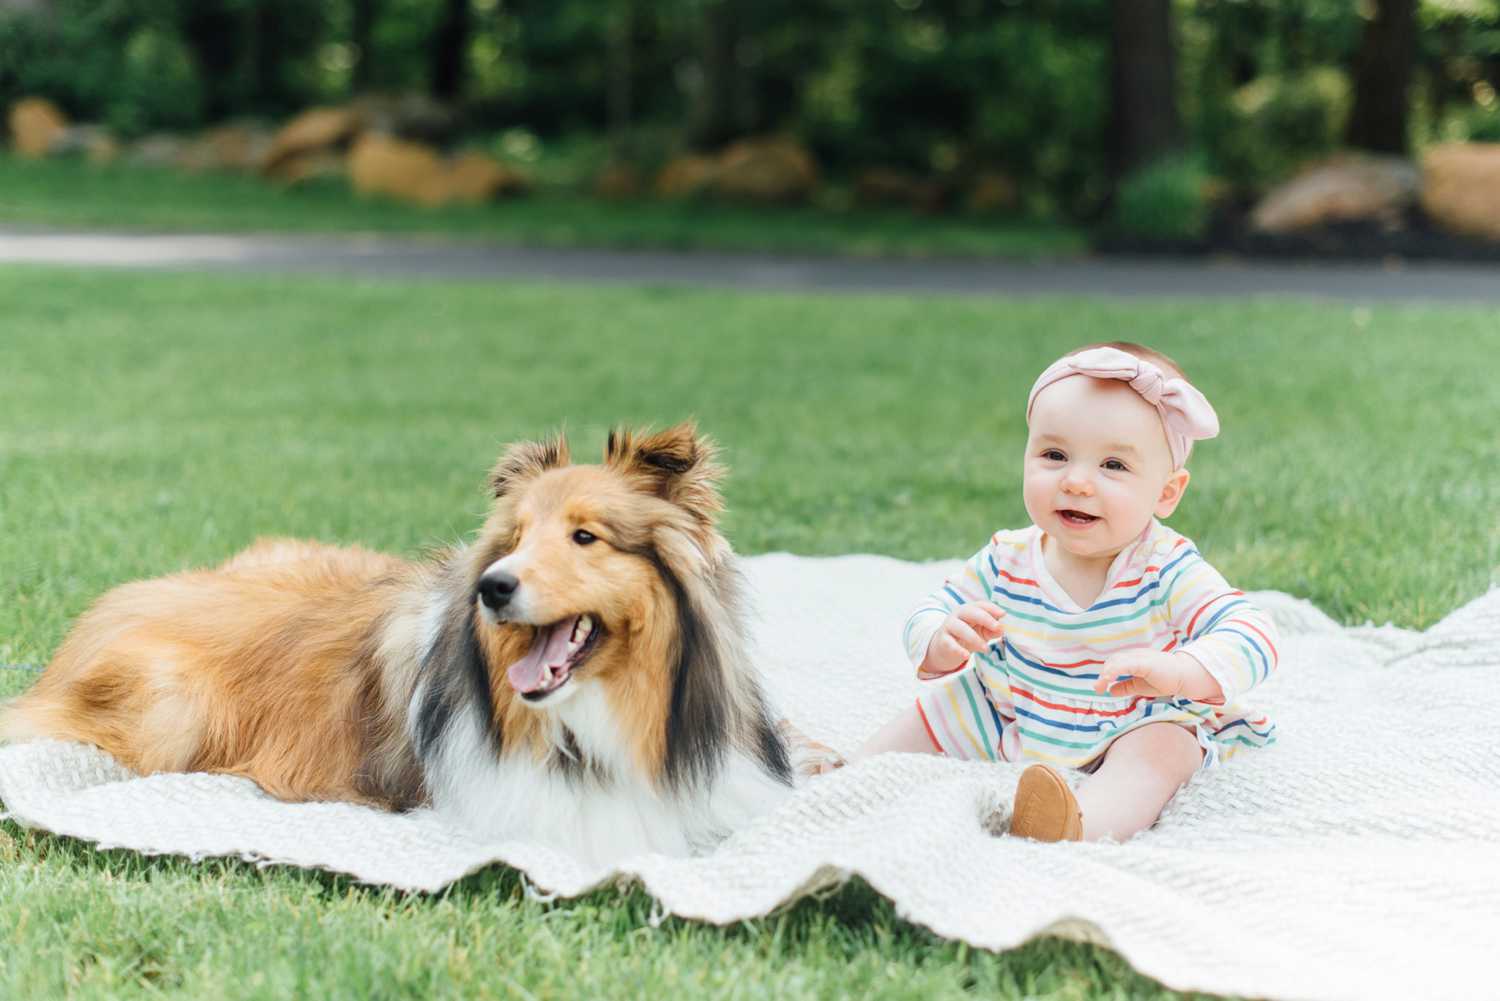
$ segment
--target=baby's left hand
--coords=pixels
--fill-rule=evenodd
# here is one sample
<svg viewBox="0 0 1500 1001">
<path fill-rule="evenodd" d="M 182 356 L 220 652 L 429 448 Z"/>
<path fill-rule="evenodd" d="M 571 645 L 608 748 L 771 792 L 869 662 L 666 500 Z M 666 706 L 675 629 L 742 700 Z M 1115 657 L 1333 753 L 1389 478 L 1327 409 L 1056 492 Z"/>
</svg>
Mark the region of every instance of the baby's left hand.
<svg viewBox="0 0 1500 1001">
<path fill-rule="evenodd" d="M 1184 694 L 1206 673 L 1194 658 L 1178 653 L 1165 653 L 1149 650 L 1136 650 L 1117 653 L 1107 658 L 1094 685 L 1094 692 L 1117 696 L 1144 696 L 1162 698 L 1174 698 Z"/>
</svg>

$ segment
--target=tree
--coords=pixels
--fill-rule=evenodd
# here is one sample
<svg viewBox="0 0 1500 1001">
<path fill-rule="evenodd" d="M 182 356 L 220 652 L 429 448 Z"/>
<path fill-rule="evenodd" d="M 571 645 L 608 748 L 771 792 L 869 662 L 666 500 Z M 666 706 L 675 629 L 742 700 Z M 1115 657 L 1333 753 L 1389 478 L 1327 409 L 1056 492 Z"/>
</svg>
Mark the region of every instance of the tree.
<svg viewBox="0 0 1500 1001">
<path fill-rule="evenodd" d="M 350 25 L 350 43 L 355 52 L 349 88 L 355 93 L 367 92 L 375 82 L 374 41 L 374 29 L 379 13 L 379 0 L 353 0 Z"/>
<path fill-rule="evenodd" d="M 1408 94 L 1416 52 L 1415 0 L 1373 0 L 1374 16 L 1366 20 L 1354 66 L 1354 100 L 1345 140 L 1350 146 L 1375 152 L 1402 155 L 1407 151 Z"/>
<path fill-rule="evenodd" d="M 699 93 L 691 124 L 691 145 L 700 148 L 714 148 L 738 136 L 744 130 L 743 99 L 743 82 L 738 57 L 741 23 L 739 0 L 707 0 L 702 10 L 700 60 L 701 76 Z"/>
<path fill-rule="evenodd" d="M 433 38 L 431 49 L 431 92 L 434 97 L 446 101 L 456 101 L 462 97 L 465 83 L 465 71 L 471 28 L 469 0 L 443 0 L 442 10 Z"/>
<path fill-rule="evenodd" d="M 1111 105 L 1110 158 L 1111 170 L 1116 179 L 1178 147 L 1181 142 L 1181 124 L 1176 101 L 1175 78 L 1175 49 L 1172 34 L 1172 0 L 1111 0 Z"/>
</svg>

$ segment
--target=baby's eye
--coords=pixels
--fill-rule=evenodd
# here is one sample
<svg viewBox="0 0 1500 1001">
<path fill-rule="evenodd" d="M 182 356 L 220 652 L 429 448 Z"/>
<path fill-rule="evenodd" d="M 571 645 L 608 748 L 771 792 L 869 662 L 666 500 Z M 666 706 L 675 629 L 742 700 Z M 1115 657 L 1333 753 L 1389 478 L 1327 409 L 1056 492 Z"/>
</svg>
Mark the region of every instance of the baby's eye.
<svg viewBox="0 0 1500 1001">
<path fill-rule="evenodd" d="M 1111 471 L 1128 471 L 1128 467 L 1124 463 L 1117 459 L 1107 459 L 1103 464 L 1104 468 Z"/>
<path fill-rule="evenodd" d="M 1065 461 L 1066 457 L 1059 449 L 1047 449 L 1041 453 L 1041 457 L 1050 461 Z"/>
</svg>

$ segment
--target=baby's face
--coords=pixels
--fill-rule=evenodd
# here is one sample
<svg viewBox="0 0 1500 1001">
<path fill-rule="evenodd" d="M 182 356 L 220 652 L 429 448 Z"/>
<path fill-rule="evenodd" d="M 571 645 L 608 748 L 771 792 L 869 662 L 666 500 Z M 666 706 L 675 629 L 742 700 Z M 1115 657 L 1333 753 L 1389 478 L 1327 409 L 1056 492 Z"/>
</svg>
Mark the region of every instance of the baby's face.
<svg viewBox="0 0 1500 1001">
<path fill-rule="evenodd" d="M 1023 471 L 1023 497 L 1031 519 L 1068 552 L 1080 557 L 1111 558 L 1145 529 L 1153 516 L 1166 517 L 1175 507 L 1187 474 L 1174 475 L 1169 448 L 1158 412 L 1122 381 L 1077 377 L 1063 379 L 1046 388 L 1034 399 Z"/>
</svg>

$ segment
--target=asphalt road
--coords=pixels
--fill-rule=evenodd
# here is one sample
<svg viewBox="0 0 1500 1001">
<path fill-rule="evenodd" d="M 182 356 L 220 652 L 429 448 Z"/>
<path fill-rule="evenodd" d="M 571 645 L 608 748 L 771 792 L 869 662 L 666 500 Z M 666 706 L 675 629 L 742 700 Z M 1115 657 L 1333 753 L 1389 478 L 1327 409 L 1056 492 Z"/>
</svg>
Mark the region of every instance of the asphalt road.
<svg viewBox="0 0 1500 1001">
<path fill-rule="evenodd" d="M 1350 302 L 1500 303 L 1500 265 L 1452 263 L 1279 263 L 1238 260 L 1088 258 L 1039 262 L 951 259 L 902 261 L 739 253 L 530 249 L 396 237 L 256 235 L 187 235 L 61 232 L 0 228 L 0 262 L 193 271 L 349 275 L 372 278 L 490 281 L 559 281 L 857 293 L 920 293 L 992 296 L 1087 296 L 1128 299 L 1153 298 L 1288 297 Z"/>
</svg>

